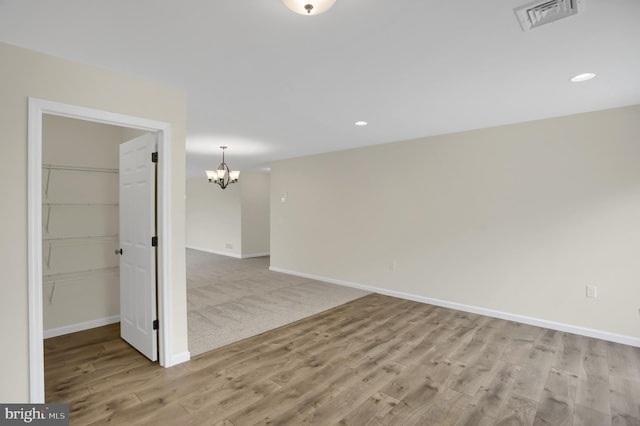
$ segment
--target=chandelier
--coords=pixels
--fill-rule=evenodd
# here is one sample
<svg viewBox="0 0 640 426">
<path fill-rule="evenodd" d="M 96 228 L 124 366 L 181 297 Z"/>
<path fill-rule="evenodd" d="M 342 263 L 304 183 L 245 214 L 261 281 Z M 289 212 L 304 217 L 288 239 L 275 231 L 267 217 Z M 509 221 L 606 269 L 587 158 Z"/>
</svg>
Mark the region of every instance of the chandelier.
<svg viewBox="0 0 640 426">
<path fill-rule="evenodd" d="M 284 4 L 290 9 L 295 12 L 299 14 L 306 15 L 316 15 L 322 13 L 332 7 L 336 0 L 283 0 Z"/>
<path fill-rule="evenodd" d="M 207 170 L 206 173 L 209 182 L 215 183 L 219 185 L 223 190 L 231 183 L 237 183 L 239 177 L 240 171 L 230 171 L 229 168 L 225 162 L 224 155 L 224 150 L 227 149 L 227 146 L 219 146 L 222 150 L 222 162 L 219 166 L 217 170 Z"/>
</svg>

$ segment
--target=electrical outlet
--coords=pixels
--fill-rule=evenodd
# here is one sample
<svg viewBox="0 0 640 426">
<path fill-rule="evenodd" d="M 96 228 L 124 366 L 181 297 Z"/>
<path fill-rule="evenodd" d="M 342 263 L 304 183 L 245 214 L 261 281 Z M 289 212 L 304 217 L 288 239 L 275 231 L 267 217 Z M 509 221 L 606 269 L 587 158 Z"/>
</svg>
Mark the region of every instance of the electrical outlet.
<svg viewBox="0 0 640 426">
<path fill-rule="evenodd" d="M 226 249 L 233 249 L 233 244 L 231 243 L 226 243 Z"/>
<path fill-rule="evenodd" d="M 589 285 L 587 286 L 586 287 L 586 297 L 591 298 L 597 298 L 597 287 Z"/>
<path fill-rule="evenodd" d="M 390 266 L 392 271 L 397 271 L 399 268 L 398 262 L 394 260 L 391 264 Z"/>
</svg>

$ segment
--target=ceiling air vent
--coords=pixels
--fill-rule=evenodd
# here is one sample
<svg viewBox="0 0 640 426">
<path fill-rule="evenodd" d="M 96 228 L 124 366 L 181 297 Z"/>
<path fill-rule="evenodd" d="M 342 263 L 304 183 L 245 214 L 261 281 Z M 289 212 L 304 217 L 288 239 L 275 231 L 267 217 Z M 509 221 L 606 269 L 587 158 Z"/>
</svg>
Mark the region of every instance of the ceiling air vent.
<svg viewBox="0 0 640 426">
<path fill-rule="evenodd" d="M 544 0 L 531 3 L 516 9 L 515 11 L 523 31 L 528 31 L 532 29 L 560 19 L 568 17 L 578 12 L 578 7 L 583 2 L 580 0 Z"/>
</svg>

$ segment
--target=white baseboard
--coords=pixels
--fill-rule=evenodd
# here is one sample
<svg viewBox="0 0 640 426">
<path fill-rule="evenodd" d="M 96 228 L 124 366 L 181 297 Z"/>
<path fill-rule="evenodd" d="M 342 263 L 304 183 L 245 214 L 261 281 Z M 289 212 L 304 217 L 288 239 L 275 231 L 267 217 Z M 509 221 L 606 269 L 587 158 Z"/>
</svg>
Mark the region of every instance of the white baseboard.
<svg viewBox="0 0 640 426">
<path fill-rule="evenodd" d="M 270 252 L 257 253 L 247 254 L 240 254 L 229 252 L 220 251 L 203 248 L 199 247 L 189 246 L 185 246 L 187 249 L 191 249 L 206 252 L 235 258 L 239 259 L 250 258 L 269 256 Z"/>
<path fill-rule="evenodd" d="M 43 332 L 43 336 L 45 339 L 72 333 L 86 330 L 111 324 L 116 323 L 120 321 L 120 315 L 116 315 L 114 316 L 108 317 L 89 321 L 70 325 L 52 329 L 44 330 Z"/>
<path fill-rule="evenodd" d="M 633 346 L 640 347 L 640 338 L 623 335 L 567 324 L 510 313 L 499 311 L 437 299 L 436 299 L 365 285 L 288 270 L 276 267 L 269 267 L 271 271 L 284 273 L 353 288 L 404 299 L 482 315 L 555 330 L 604 340 Z"/>
<path fill-rule="evenodd" d="M 167 368 L 189 361 L 191 357 L 189 351 L 188 351 L 177 354 L 173 355 L 172 355 L 170 359 L 165 365 L 166 369 Z"/>
<path fill-rule="evenodd" d="M 242 257 L 240 254 L 229 252 L 220 251 L 214 250 L 198 247 L 190 246 L 186 246 L 187 249 L 191 249 L 210 253 L 241 259 Z"/>
<path fill-rule="evenodd" d="M 244 254 L 240 257 L 245 258 L 252 258 L 268 256 L 270 255 L 270 252 L 264 252 L 262 253 Z"/>
</svg>

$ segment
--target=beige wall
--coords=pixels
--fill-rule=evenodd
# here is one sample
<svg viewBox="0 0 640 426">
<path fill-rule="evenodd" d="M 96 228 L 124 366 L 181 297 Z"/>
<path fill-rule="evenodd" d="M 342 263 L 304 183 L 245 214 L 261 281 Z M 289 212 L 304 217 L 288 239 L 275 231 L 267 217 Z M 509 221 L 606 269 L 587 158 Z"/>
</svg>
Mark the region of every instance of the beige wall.
<svg viewBox="0 0 640 426">
<path fill-rule="evenodd" d="M 119 179 L 117 173 L 113 173 L 43 169 L 43 276 L 43 317 L 44 331 L 53 330 L 57 334 L 66 331 L 68 327 L 92 321 L 109 320 L 119 315 L 119 277 L 118 273 L 119 257 L 114 255 L 114 250 L 119 247 L 118 226 Z M 118 150 L 119 144 L 131 138 L 131 131 L 139 134 L 138 130 L 45 114 L 43 118 L 42 159 L 43 164 L 104 168 L 115 170 L 119 169 Z M 104 238 L 83 238 L 89 237 L 104 236 Z"/>
<path fill-rule="evenodd" d="M 636 338 L 640 338 L 640 261 L 640 106 L 623 108 L 466 132 L 272 163 L 271 182 L 271 266 L 276 268 L 524 316 Z M 585 285 L 597 285 L 598 299 L 585 298 Z M 283 194 L 288 194 L 286 203 L 279 202 Z"/>
<path fill-rule="evenodd" d="M 184 149 L 186 114 L 186 98 L 183 92 L 170 88 L 0 43 L 0 139 L 1 143 L 0 168 L 0 184 L 4 202 L 0 212 L 0 238 L 4 243 L 0 249 L 0 269 L 2 273 L 2 296 L 0 300 L 0 331 L 3 337 L 2 350 L 0 354 L 0 402 L 27 401 L 29 397 L 27 236 L 27 114 L 28 96 L 167 122 L 172 124 L 171 178 L 172 252 L 173 345 L 173 354 L 183 354 L 187 349 L 186 295 L 184 249 L 184 166 L 185 158 Z"/>
<path fill-rule="evenodd" d="M 186 228 L 187 247 L 235 257 L 247 257 L 259 254 L 263 255 L 269 252 L 269 195 L 269 172 L 243 171 L 237 184 L 233 184 L 223 190 L 218 186 L 207 181 L 206 177 L 187 179 Z M 233 248 L 227 248 L 229 243 Z"/>
<path fill-rule="evenodd" d="M 204 177 L 187 179 L 186 222 L 186 243 L 187 247 L 240 257 L 241 253 L 241 201 L 240 188 L 238 184 L 233 184 L 222 190 L 218 185 L 211 183 Z M 230 244 L 232 248 L 227 248 L 226 244 Z"/>
<path fill-rule="evenodd" d="M 242 255 L 247 256 L 263 254 L 269 253 L 270 247 L 270 240 L 269 236 L 270 228 L 270 174 L 266 172 L 251 171 L 242 173 L 242 178 L 239 182 L 241 190 L 242 208 Z"/>
</svg>

